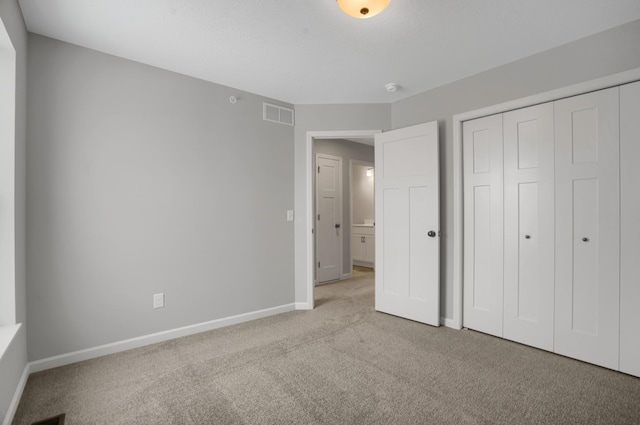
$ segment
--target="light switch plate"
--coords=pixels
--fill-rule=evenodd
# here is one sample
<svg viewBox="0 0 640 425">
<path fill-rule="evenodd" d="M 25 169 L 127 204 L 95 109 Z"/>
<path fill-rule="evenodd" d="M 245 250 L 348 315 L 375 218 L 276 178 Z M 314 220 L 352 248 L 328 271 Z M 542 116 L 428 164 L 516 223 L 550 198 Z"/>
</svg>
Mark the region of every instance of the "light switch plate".
<svg viewBox="0 0 640 425">
<path fill-rule="evenodd" d="M 294 221 L 294 211 L 292 210 L 287 210 L 287 221 L 289 222 Z"/>
</svg>

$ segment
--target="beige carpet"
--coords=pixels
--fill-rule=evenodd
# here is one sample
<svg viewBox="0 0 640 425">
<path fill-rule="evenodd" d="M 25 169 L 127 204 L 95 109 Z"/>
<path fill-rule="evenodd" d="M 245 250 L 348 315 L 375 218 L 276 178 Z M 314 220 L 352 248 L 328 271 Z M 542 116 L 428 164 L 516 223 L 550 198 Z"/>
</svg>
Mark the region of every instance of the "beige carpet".
<svg viewBox="0 0 640 425">
<path fill-rule="evenodd" d="M 309 312 L 294 312 L 137 349 L 31 375 L 13 424 L 26 424 L 64 412 L 67 424 L 472 424 L 640 424 L 640 379 L 471 331 L 434 328 L 373 311 L 373 274 L 365 272 L 350 280 L 316 288 L 317 309 Z"/>
</svg>

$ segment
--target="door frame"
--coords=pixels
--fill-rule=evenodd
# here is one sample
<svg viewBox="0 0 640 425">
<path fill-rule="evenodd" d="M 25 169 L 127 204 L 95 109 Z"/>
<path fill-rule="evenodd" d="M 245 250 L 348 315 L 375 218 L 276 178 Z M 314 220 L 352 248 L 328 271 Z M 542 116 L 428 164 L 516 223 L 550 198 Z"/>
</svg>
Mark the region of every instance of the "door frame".
<svg viewBox="0 0 640 425">
<path fill-rule="evenodd" d="M 350 205 L 349 224 L 349 236 L 350 238 L 353 230 L 353 193 L 354 195 L 353 186 L 353 170 L 354 166 L 364 166 L 369 167 L 375 170 L 375 163 L 354 159 L 349 159 L 349 201 Z M 349 257 L 350 261 L 350 270 L 353 270 L 353 257 L 352 253 L 354 248 L 350 247 Z M 374 221 L 375 219 L 375 187 L 374 189 Z M 373 177 L 375 183 L 375 171 Z M 375 261 L 374 263 L 374 270 L 375 268 Z"/>
<path fill-rule="evenodd" d="M 16 308 L 16 271 L 19 275 L 21 270 L 16 270 L 16 243 L 21 243 L 22 235 L 16 225 L 16 215 L 23 209 L 24 205 L 21 201 L 20 185 L 24 182 L 20 174 L 22 165 L 16 157 L 16 143 L 17 133 L 21 131 L 16 122 L 16 66 L 17 62 L 15 50 L 5 25 L 0 19 L 0 61 L 2 68 L 0 75 L 0 86 L 4 95 L 0 98 L 0 195 L 3 200 L 3 213 L 0 219 L 1 230 L 0 235 L 0 271 L 0 326 L 16 325 L 20 320 Z"/>
<path fill-rule="evenodd" d="M 318 159 L 322 157 L 328 159 L 338 161 L 339 166 L 337 203 L 338 201 L 338 212 L 339 220 L 342 221 L 344 215 L 343 204 L 344 200 L 343 185 L 343 158 L 338 156 L 322 153 L 316 153 L 314 157 L 314 169 L 318 167 Z M 343 271 L 343 265 L 344 237 L 345 227 L 343 222 L 338 238 L 339 247 L 338 251 L 338 262 L 337 266 L 339 270 L 339 276 L 336 280 L 341 280 L 345 278 Z M 314 172 L 314 210 L 313 214 L 314 222 L 314 228 L 316 228 L 315 223 L 317 223 L 316 219 L 319 212 L 318 174 Z M 318 234 L 314 232 L 314 266 L 318 260 L 316 256 L 318 244 Z M 319 283 L 317 277 L 318 268 L 314 267 L 314 287 Z M 332 280 L 325 282 L 332 282 Z"/>
<path fill-rule="evenodd" d="M 306 220 L 303 237 L 304 248 L 300 247 L 306 252 L 306 257 L 300 265 L 305 280 L 304 285 L 306 289 L 306 296 L 304 302 L 296 302 L 295 305 L 297 310 L 310 310 L 314 308 L 314 261 L 315 257 L 314 246 L 314 216 L 315 212 L 313 205 L 313 144 L 313 139 L 347 139 L 351 140 L 364 139 L 371 139 L 377 134 L 382 132 L 382 130 L 345 130 L 341 131 L 307 131 L 304 152 L 305 196 Z"/>
<path fill-rule="evenodd" d="M 449 326 L 456 329 L 461 329 L 463 324 L 463 251 L 464 247 L 463 230 L 464 211 L 463 192 L 462 126 L 465 121 L 549 102 L 587 93 L 593 91 L 609 88 L 640 80 L 640 68 L 631 70 L 592 80 L 518 99 L 454 115 L 452 120 L 453 128 L 453 228 L 453 317 L 451 322 L 445 323 Z"/>
</svg>

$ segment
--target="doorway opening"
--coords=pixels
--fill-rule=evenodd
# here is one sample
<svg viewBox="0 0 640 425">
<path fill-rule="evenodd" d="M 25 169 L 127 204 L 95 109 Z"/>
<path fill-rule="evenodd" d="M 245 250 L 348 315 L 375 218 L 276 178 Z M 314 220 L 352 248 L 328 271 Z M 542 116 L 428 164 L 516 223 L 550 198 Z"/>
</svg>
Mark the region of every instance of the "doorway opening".
<svg viewBox="0 0 640 425">
<path fill-rule="evenodd" d="M 375 257 L 376 273 L 374 293 L 375 310 L 436 326 L 442 321 L 440 317 L 439 218 L 439 150 L 438 123 L 434 121 L 385 132 L 359 132 L 358 139 L 374 138 L 375 152 L 375 165 L 378 169 L 375 184 L 375 209 L 377 213 L 375 224 L 375 241 L 378 246 Z M 312 309 L 314 305 L 314 221 L 312 201 L 313 179 L 312 153 L 314 142 L 331 135 L 331 139 L 351 139 L 349 132 L 307 132 L 307 142 L 299 157 L 306 160 L 302 169 L 306 171 L 306 202 L 303 217 L 298 227 L 309 232 L 297 232 L 298 244 L 305 242 L 304 248 L 296 251 L 298 259 L 307 261 L 295 271 L 304 285 L 299 286 L 301 295 L 296 305 L 296 309 Z"/>
<path fill-rule="evenodd" d="M 304 245 L 306 249 L 306 260 L 304 264 L 305 287 L 306 291 L 305 302 L 297 302 L 298 308 L 307 309 L 314 309 L 314 289 L 316 281 L 316 267 L 315 236 L 316 220 L 314 180 L 314 174 L 317 169 L 314 159 L 313 150 L 315 141 L 324 140 L 344 140 L 372 146 L 375 134 L 381 133 L 381 130 L 355 130 L 353 131 L 325 131 L 307 132 L 307 139 L 305 148 L 306 190 L 306 224 L 308 230 L 304 234 Z M 349 227 L 351 226 L 351 212 L 346 220 Z M 351 266 L 351 261 L 349 257 L 348 265 Z M 350 257 L 350 249 L 347 256 Z M 346 274 L 345 278 L 351 277 Z M 350 243 L 350 239 L 346 238 Z"/>
<path fill-rule="evenodd" d="M 374 162 L 363 161 L 351 159 L 349 166 L 350 189 L 351 231 L 351 266 L 355 273 L 356 267 L 364 267 L 375 271 L 375 175 Z"/>
<path fill-rule="evenodd" d="M 314 194 L 315 280 L 315 286 L 353 278 L 353 265 L 368 268 L 373 272 L 375 259 L 374 210 L 374 186 L 373 182 L 374 158 L 373 138 L 355 141 L 344 139 L 316 139 L 313 144 Z"/>
</svg>

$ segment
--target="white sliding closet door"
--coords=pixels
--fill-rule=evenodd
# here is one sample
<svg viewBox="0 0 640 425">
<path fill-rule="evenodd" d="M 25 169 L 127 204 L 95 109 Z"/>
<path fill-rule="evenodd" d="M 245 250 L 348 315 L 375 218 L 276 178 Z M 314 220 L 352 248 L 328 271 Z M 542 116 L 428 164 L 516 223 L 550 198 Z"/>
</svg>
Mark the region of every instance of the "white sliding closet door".
<svg viewBox="0 0 640 425">
<path fill-rule="evenodd" d="M 618 369 L 619 337 L 620 188 L 619 183 L 619 118 L 618 87 L 555 101 L 556 177 L 556 260 L 555 315 L 555 352 L 614 369 Z"/>
<path fill-rule="evenodd" d="M 621 234 L 620 317 L 620 371 L 640 376 L 640 241 L 640 82 L 620 86 L 620 118 L 621 180 L 621 225 L 623 230 Z"/>
<path fill-rule="evenodd" d="M 503 316 L 503 149 L 502 114 L 463 122 L 464 209 L 464 326 L 493 335 L 502 336 Z"/>
<path fill-rule="evenodd" d="M 546 350 L 553 351 L 554 301 L 554 149 L 553 102 L 505 113 L 503 117 L 504 148 L 504 334 L 505 338 Z"/>
</svg>

